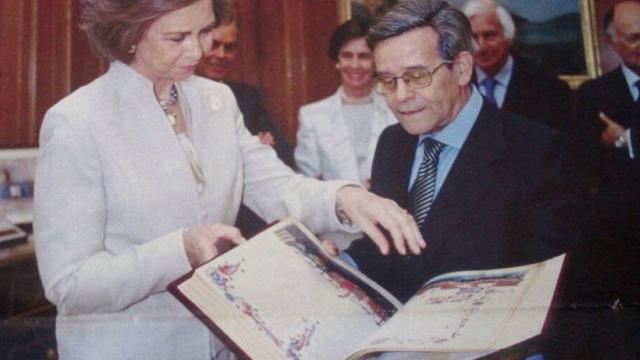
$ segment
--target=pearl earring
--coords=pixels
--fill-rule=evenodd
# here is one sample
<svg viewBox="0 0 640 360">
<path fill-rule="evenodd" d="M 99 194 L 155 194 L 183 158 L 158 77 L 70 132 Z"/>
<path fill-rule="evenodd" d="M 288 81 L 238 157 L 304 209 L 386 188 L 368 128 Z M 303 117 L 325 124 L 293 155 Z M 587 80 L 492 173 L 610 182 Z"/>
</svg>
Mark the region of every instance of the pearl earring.
<svg viewBox="0 0 640 360">
<path fill-rule="evenodd" d="M 132 44 L 128 52 L 131 54 L 135 54 L 136 50 L 137 50 L 137 46 L 135 43 L 133 46 Z"/>
</svg>

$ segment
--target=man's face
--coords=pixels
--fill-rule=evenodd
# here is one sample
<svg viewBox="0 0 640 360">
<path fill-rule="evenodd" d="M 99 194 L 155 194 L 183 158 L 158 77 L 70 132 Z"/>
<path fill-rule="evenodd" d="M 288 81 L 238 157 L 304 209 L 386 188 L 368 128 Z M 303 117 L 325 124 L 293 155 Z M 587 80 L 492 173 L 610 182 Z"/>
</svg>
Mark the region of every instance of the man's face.
<svg viewBox="0 0 640 360">
<path fill-rule="evenodd" d="M 620 56 L 626 65 L 640 75 L 640 3 L 636 2 L 628 1 L 618 4 L 616 7 L 612 25 L 615 31 L 615 35 L 612 39 L 612 44 L 615 50 Z"/>
<path fill-rule="evenodd" d="M 414 135 L 438 131 L 446 126 L 455 116 L 467 101 L 473 63 L 471 54 L 467 52 L 462 52 L 452 65 L 444 65 L 434 74 L 430 86 L 419 89 L 410 89 L 402 79 L 397 79 L 397 90 L 385 96 L 387 104 L 394 113 L 405 130 Z M 431 71 L 443 62 L 437 51 L 438 36 L 431 27 L 420 27 L 383 41 L 376 46 L 374 53 L 377 74 L 386 74 L 397 77 L 402 76 L 407 70 L 427 68 Z"/>
<path fill-rule="evenodd" d="M 508 57 L 511 44 L 511 40 L 506 38 L 495 11 L 488 11 L 481 14 L 475 15 L 470 18 L 470 22 L 472 27 L 473 36 L 479 48 L 474 53 L 475 64 L 481 68 L 482 70 L 490 75 L 496 74 L 504 65 Z"/>
<path fill-rule="evenodd" d="M 225 76 L 235 59 L 237 51 L 237 41 L 238 31 L 236 23 L 223 25 L 213 30 L 213 41 L 211 50 L 206 53 L 199 65 L 198 72 L 201 75 L 218 81 L 223 80 Z"/>
</svg>

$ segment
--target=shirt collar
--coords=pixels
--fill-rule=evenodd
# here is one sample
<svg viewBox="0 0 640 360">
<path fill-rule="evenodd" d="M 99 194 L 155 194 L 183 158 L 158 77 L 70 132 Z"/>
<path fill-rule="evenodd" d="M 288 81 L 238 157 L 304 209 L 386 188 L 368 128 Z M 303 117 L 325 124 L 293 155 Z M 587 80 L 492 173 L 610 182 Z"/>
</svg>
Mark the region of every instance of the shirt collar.
<svg viewBox="0 0 640 360">
<path fill-rule="evenodd" d="M 509 55 L 505 64 L 493 77 L 498 83 L 504 86 L 509 83 L 510 78 L 512 73 L 513 65 L 513 59 L 511 55 Z M 480 84 L 489 76 L 488 74 L 478 67 L 476 65 L 476 73 L 477 83 Z"/>
<path fill-rule="evenodd" d="M 638 94 L 638 89 L 635 85 L 636 82 L 640 80 L 640 75 L 639 75 L 629 68 L 626 65 L 622 64 L 622 69 L 623 75 L 626 81 L 631 94 L 634 95 Z"/>
<path fill-rule="evenodd" d="M 430 137 L 449 146 L 450 146 L 460 149 L 464 143 L 480 112 L 482 105 L 482 97 L 477 89 L 475 85 L 471 85 L 472 94 L 467 102 L 450 123 L 446 125 L 443 129 L 435 133 L 422 134 L 419 136 L 420 144 L 426 137 Z"/>
</svg>

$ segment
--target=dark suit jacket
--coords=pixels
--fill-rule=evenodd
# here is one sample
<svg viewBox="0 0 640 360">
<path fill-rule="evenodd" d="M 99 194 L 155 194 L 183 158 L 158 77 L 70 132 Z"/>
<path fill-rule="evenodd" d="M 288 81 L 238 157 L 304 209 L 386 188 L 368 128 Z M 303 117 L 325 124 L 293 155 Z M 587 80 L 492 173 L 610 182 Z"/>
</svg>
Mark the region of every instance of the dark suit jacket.
<svg viewBox="0 0 640 360">
<path fill-rule="evenodd" d="M 602 268 L 607 270 L 602 277 L 602 287 L 614 292 L 614 296 L 627 303 L 635 303 L 636 308 L 640 309 L 640 267 L 638 263 L 640 254 L 640 110 L 634 102 L 623 75 L 621 68 L 617 68 L 598 79 L 586 82 L 579 89 L 577 95 L 577 115 L 576 136 L 594 174 L 599 180 L 596 190 L 598 203 L 605 233 L 598 249 L 593 250 L 605 264 Z M 627 149 L 617 149 L 611 146 L 607 147 L 602 144 L 600 138 L 604 126 L 597 116 L 602 111 L 625 128 L 630 128 L 636 157 L 630 160 Z"/>
<path fill-rule="evenodd" d="M 427 280 L 436 275 L 452 271 L 502 267 L 538 261 L 569 250 L 585 228 L 573 215 L 581 213 L 581 194 L 571 156 L 567 149 L 568 143 L 561 133 L 521 117 L 501 111 L 485 100 L 480 114 L 446 179 L 421 230 L 428 246 L 420 256 L 382 255 L 369 239 L 357 240 L 347 251 L 362 271 L 386 288 L 404 302 Z M 392 199 L 405 209 L 409 202 L 407 190 L 414 153 L 418 137 L 410 135 L 398 124 L 386 128 L 380 138 L 372 169 L 372 192 Z"/>
<path fill-rule="evenodd" d="M 523 57 L 512 55 L 514 61 L 511 79 L 508 85 L 502 109 L 543 123 L 547 125 L 566 132 L 573 122 L 571 92 L 568 85 L 546 69 L 538 67 L 531 61 Z"/>
<path fill-rule="evenodd" d="M 293 149 L 279 129 L 273 122 L 265 108 L 260 91 L 255 87 L 248 84 L 236 82 L 225 82 L 231 89 L 235 96 L 245 121 L 245 125 L 251 133 L 255 135 L 259 132 L 264 132 L 269 131 L 273 136 L 276 143 L 274 147 L 280 159 L 286 164 L 291 167 L 295 166 L 293 155 Z"/>
<path fill-rule="evenodd" d="M 271 132 L 276 143 L 274 148 L 279 158 L 290 167 L 294 167 L 293 150 L 280 131 L 274 124 L 264 106 L 260 91 L 256 88 L 248 84 L 236 82 L 226 82 L 234 94 L 238 103 L 239 108 L 243 115 L 246 127 L 252 134 L 257 135 L 260 131 Z M 241 204 L 235 226 L 239 228 L 244 236 L 251 236 L 266 227 L 266 222 L 247 207 Z"/>
<path fill-rule="evenodd" d="M 636 216 L 640 210 L 640 145 L 640 110 L 632 97 L 620 67 L 597 79 L 586 82 L 577 91 L 577 117 L 576 134 L 588 153 L 590 160 L 598 175 L 602 177 L 602 185 L 600 190 L 604 195 L 611 196 L 618 195 L 616 201 L 628 202 L 636 205 Z M 597 116 L 601 110 L 624 128 L 631 129 L 632 141 L 636 158 L 631 160 L 626 149 L 622 150 L 604 146 L 599 139 L 605 127 Z"/>
</svg>

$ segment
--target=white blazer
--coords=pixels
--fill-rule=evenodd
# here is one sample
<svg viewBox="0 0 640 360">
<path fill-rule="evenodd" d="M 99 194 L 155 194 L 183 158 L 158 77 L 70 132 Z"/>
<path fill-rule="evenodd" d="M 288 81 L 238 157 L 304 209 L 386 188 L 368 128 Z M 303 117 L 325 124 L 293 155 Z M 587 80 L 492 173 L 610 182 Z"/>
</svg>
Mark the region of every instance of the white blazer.
<svg viewBox="0 0 640 360">
<path fill-rule="evenodd" d="M 373 91 L 374 112 L 370 122 L 371 127 L 368 156 L 364 168 L 367 169 L 366 173 L 360 173 L 357 163 L 355 149 L 350 139 L 343 112 L 342 99 L 343 90 L 341 86 L 334 94 L 327 98 L 301 107 L 299 113 L 299 127 L 297 133 L 297 143 L 294 154 L 296 163 L 301 172 L 309 176 L 324 179 L 346 179 L 363 184 L 366 178 L 371 176 L 371 167 L 379 135 L 386 126 L 396 123 L 397 120 L 386 104 L 382 96 Z"/>
<path fill-rule="evenodd" d="M 194 178 L 176 137 L 155 97 L 152 83 L 122 62 L 112 62 L 107 73 L 59 102 L 47 112 L 40 132 L 40 155 L 36 170 L 34 224 L 37 261 L 47 298 L 58 307 L 56 333 L 61 359 L 210 359 L 223 349 L 200 322 L 165 290 L 168 283 L 191 269 L 182 243 L 181 228 L 198 222 L 200 208 Z M 193 76 L 178 84 L 180 98 L 191 113 L 191 136 L 207 181 L 203 203 L 208 213 L 206 221 L 233 224 L 241 200 L 269 222 L 289 214 L 300 218 L 315 232 L 340 229 L 334 211 L 335 193 L 344 183 L 322 183 L 295 174 L 280 162 L 271 147 L 263 145 L 247 131 L 231 91 L 226 85 Z"/>
</svg>

